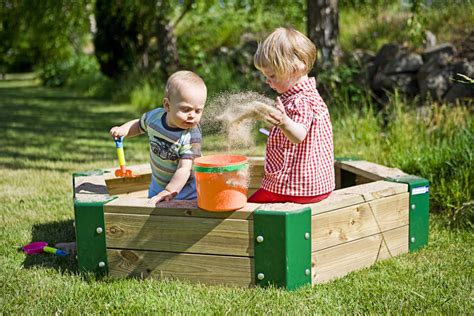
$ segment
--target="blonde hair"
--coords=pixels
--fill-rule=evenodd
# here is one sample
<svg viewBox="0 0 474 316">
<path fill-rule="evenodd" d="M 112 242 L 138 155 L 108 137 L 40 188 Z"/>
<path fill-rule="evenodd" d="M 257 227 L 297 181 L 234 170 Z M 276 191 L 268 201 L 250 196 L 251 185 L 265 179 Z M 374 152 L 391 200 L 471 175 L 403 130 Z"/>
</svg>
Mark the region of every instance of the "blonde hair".
<svg viewBox="0 0 474 316">
<path fill-rule="evenodd" d="M 289 77 L 295 74 L 308 74 L 315 62 L 317 54 L 315 45 L 309 38 L 295 29 L 286 27 L 279 27 L 274 31 L 261 43 L 259 43 L 257 50 L 254 56 L 254 66 L 261 71 L 269 68 L 274 72 L 277 77 Z"/>
<path fill-rule="evenodd" d="M 207 90 L 206 86 L 202 78 L 193 72 L 189 71 L 177 71 L 170 76 L 167 81 L 165 89 L 165 97 L 169 99 L 178 95 L 183 87 L 190 85 L 192 85 L 197 88 L 202 88 Z"/>
</svg>

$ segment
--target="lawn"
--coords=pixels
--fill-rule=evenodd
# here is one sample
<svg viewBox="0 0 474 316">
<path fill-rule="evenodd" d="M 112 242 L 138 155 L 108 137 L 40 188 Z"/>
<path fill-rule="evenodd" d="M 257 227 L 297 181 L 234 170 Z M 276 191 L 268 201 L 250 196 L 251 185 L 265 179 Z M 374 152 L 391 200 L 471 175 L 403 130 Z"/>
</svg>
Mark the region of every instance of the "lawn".
<svg viewBox="0 0 474 316">
<path fill-rule="evenodd" d="M 254 288 L 248 289 L 201 285 L 171 280 L 97 279 L 91 275 L 79 274 L 74 259 L 47 255 L 27 256 L 18 251 L 18 247 L 33 241 L 43 240 L 52 243 L 74 240 L 71 176 L 73 172 L 113 166 L 117 164 L 114 144 L 108 134 L 109 127 L 136 116 L 129 104 L 120 104 L 80 96 L 66 90 L 50 89 L 37 86 L 30 80 L 9 80 L 0 83 L 0 195 L 0 314 L 38 314 L 131 313 L 138 312 L 227 314 L 244 313 L 258 314 L 275 313 L 281 314 L 400 313 L 472 314 L 474 310 L 473 289 L 474 279 L 473 230 L 447 229 L 445 215 L 430 214 L 430 244 L 420 251 L 393 258 L 329 283 L 303 288 L 293 292 L 272 288 L 268 289 Z M 147 146 L 145 137 L 126 140 L 126 158 L 131 163 L 142 163 L 147 161 Z M 355 139 L 345 146 L 341 140 L 336 140 L 336 151 L 346 154 L 349 147 L 358 155 L 364 152 Z M 218 139 L 209 137 L 204 144 L 205 152 L 219 151 Z M 341 137 L 349 127 L 337 122 L 334 126 L 336 137 Z M 251 153 L 261 153 L 261 148 Z"/>
</svg>

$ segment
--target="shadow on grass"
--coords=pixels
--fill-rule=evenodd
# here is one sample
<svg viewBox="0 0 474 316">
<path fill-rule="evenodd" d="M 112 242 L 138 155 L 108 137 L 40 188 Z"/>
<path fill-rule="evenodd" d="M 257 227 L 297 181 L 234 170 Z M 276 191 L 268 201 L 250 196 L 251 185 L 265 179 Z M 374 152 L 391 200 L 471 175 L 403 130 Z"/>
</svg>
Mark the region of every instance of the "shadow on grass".
<svg viewBox="0 0 474 316">
<path fill-rule="evenodd" d="M 49 246 L 53 247 L 57 242 L 74 241 L 75 239 L 75 234 L 72 220 L 65 221 L 53 222 L 48 223 L 36 224 L 32 227 L 32 238 L 31 242 L 43 241 L 47 242 Z M 37 267 L 43 267 L 56 269 L 58 272 L 78 273 L 77 261 L 75 259 L 75 255 L 71 254 L 63 257 L 48 253 L 39 253 L 41 254 L 30 255 L 26 255 L 23 265 L 26 269 Z"/>
<path fill-rule="evenodd" d="M 0 129 L 3 135 L 0 139 L 0 166 L 11 169 L 44 169 L 58 171 L 65 171 L 58 165 L 49 162 L 64 162 L 80 164 L 95 161 L 110 161 L 115 158 L 115 145 L 112 141 L 108 132 L 111 127 L 132 119 L 138 116 L 132 110 L 123 106 L 119 107 L 108 101 L 85 97 L 77 97 L 66 91 L 39 87 L 0 88 Z"/>
</svg>

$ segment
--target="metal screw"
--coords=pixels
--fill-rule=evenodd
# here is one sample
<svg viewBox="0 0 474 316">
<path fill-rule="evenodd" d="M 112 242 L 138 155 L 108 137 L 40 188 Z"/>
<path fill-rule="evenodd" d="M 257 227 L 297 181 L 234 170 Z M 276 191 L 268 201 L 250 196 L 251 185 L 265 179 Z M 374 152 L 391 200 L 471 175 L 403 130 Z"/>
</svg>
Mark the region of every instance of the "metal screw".
<svg viewBox="0 0 474 316">
<path fill-rule="evenodd" d="M 308 232 L 306 232 L 304 236 L 304 237 L 307 241 L 310 237 L 310 233 Z"/>
<path fill-rule="evenodd" d="M 105 267 L 105 263 L 101 261 L 102 262 L 99 262 L 98 266 L 101 268 Z"/>
<path fill-rule="evenodd" d="M 308 276 L 311 274 L 311 270 L 310 269 L 306 269 L 305 271 L 305 275 Z"/>
<path fill-rule="evenodd" d="M 412 204 L 411 207 L 412 210 L 415 210 L 416 206 L 415 204 Z"/>
<path fill-rule="evenodd" d="M 263 280 L 264 278 L 264 274 L 262 273 L 258 273 L 257 277 L 259 280 Z"/>
<path fill-rule="evenodd" d="M 75 259 L 78 260 L 78 256 L 76 254 Z"/>
<path fill-rule="evenodd" d="M 411 237 L 411 242 L 414 243 L 415 243 L 415 237 Z"/>
<path fill-rule="evenodd" d="M 97 227 L 96 230 L 97 233 L 100 234 L 104 231 L 103 230 L 102 227 Z"/>
<path fill-rule="evenodd" d="M 264 241 L 264 237 L 260 235 L 259 235 L 256 240 L 257 240 L 258 243 L 260 243 Z"/>
</svg>

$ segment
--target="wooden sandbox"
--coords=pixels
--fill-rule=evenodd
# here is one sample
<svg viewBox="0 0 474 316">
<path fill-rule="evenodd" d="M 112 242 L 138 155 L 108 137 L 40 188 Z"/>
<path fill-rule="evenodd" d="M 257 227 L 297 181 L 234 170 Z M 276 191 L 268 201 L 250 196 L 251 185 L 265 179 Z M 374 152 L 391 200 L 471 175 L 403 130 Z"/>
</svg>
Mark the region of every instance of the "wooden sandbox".
<svg viewBox="0 0 474 316">
<path fill-rule="evenodd" d="M 231 212 L 209 212 L 199 209 L 195 201 L 179 201 L 163 202 L 157 207 L 148 204 L 146 196 L 151 173 L 148 165 L 131 166 L 136 178 L 116 178 L 112 169 L 73 174 L 75 222 L 78 264 L 81 270 L 118 277 L 176 278 L 209 284 L 224 284 L 240 286 L 266 285 L 271 284 L 292 289 L 308 284 L 322 283 L 389 258 L 418 249 L 428 243 L 429 189 L 427 180 L 406 174 L 399 170 L 360 160 L 339 160 L 335 163 L 336 189 L 329 198 L 319 203 L 305 205 L 289 203 L 279 204 L 248 204 L 242 209 Z M 258 188 L 263 174 L 263 158 L 250 158 L 250 195 Z"/>
</svg>

